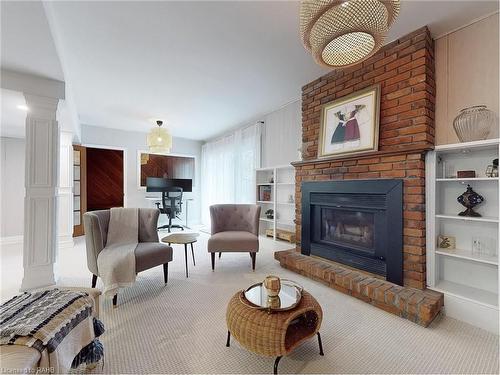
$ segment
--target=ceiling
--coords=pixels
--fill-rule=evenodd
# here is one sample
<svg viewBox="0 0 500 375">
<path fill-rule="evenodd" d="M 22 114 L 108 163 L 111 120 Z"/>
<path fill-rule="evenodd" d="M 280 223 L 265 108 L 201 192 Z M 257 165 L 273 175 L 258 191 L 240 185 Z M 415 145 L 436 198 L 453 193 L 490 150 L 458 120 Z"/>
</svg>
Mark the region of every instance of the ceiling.
<svg viewBox="0 0 500 375">
<path fill-rule="evenodd" d="M 28 72 L 51 78 L 63 79 L 60 61 L 64 62 L 64 80 L 71 85 L 80 121 L 85 124 L 129 130 L 147 131 L 155 118 L 163 119 L 175 136 L 201 140 L 209 139 L 231 128 L 249 121 L 300 98 L 302 86 L 328 71 L 316 65 L 300 43 L 298 32 L 299 3 L 286 1 L 222 2 L 85 2 L 73 1 L 44 3 L 50 23 L 43 16 L 41 3 L 10 3 L 2 1 L 2 67 Z M 436 37 L 499 9 L 497 1 L 403 1 L 400 16 L 389 35 L 389 42 L 426 24 Z M 55 59 L 54 41 L 47 35 L 48 23 L 52 27 L 60 60 Z"/>
</svg>

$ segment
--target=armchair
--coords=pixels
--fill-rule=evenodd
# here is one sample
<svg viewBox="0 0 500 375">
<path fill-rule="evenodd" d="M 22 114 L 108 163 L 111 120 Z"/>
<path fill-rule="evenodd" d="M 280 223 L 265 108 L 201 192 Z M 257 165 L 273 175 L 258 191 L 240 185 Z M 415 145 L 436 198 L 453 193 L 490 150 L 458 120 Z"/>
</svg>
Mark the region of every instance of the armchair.
<svg viewBox="0 0 500 375">
<path fill-rule="evenodd" d="M 215 253 L 219 251 L 219 259 L 222 252 L 249 252 L 252 260 L 252 269 L 255 270 L 256 254 L 259 249 L 259 221 L 261 206 L 250 204 L 219 204 L 210 206 L 211 224 L 212 234 L 208 241 L 208 251 L 211 255 L 212 270 L 215 270 Z"/>
<path fill-rule="evenodd" d="M 138 238 L 139 242 L 135 250 L 136 268 L 136 274 L 159 265 L 163 265 L 164 277 L 165 285 L 168 280 L 168 264 L 172 259 L 173 252 L 171 247 L 159 242 L 159 240 L 156 226 L 158 221 L 159 213 L 158 209 L 139 208 L 139 213 Z M 92 287 L 95 287 L 99 273 L 97 262 L 98 254 L 106 247 L 108 229 L 110 217 L 110 210 L 89 211 L 83 215 L 83 220 L 85 231 L 87 258 L 87 264 L 88 268 L 92 274 Z M 117 294 L 113 299 L 113 305 L 116 306 L 117 302 Z"/>
</svg>

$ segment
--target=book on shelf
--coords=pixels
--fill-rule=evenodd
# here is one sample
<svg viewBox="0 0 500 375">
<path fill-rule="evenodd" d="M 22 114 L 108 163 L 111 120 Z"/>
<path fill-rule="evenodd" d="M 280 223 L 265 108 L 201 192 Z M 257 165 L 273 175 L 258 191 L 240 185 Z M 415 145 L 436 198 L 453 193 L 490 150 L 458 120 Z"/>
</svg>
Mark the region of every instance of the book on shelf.
<svg viewBox="0 0 500 375">
<path fill-rule="evenodd" d="M 271 190 L 272 192 L 271 186 L 263 185 L 265 186 L 259 186 L 259 201 L 271 201 Z"/>
</svg>

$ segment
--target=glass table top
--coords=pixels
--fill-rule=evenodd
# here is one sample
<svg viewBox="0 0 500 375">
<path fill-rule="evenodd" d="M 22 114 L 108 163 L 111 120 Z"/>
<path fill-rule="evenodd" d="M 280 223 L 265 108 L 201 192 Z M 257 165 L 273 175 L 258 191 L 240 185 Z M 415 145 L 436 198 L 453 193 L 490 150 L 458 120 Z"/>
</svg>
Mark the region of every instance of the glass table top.
<svg viewBox="0 0 500 375">
<path fill-rule="evenodd" d="M 243 292 L 245 299 L 252 305 L 251 307 L 259 308 L 274 311 L 283 311 L 292 309 L 299 304 L 302 294 L 302 288 L 297 284 L 289 280 L 281 279 L 281 288 L 278 296 L 273 297 L 268 295 L 267 290 L 262 283 L 255 284 L 251 286 Z"/>
</svg>

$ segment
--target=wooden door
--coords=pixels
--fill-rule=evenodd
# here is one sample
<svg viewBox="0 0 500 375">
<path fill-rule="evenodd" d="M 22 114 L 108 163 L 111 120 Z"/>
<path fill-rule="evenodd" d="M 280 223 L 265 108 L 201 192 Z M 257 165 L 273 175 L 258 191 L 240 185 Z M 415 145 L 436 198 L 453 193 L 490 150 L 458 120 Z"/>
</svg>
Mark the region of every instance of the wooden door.
<svg viewBox="0 0 500 375">
<path fill-rule="evenodd" d="M 79 145 L 73 145 L 73 151 L 74 155 L 73 162 L 74 198 L 73 209 L 74 222 L 73 237 L 84 235 L 83 218 L 83 214 L 87 211 L 86 196 L 86 148 Z"/>
<path fill-rule="evenodd" d="M 124 159 L 122 150 L 117 150 L 93 148 L 87 147 L 86 152 L 86 175 L 87 211 L 107 209 L 114 207 L 123 207 L 124 203 Z"/>
</svg>

